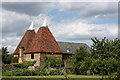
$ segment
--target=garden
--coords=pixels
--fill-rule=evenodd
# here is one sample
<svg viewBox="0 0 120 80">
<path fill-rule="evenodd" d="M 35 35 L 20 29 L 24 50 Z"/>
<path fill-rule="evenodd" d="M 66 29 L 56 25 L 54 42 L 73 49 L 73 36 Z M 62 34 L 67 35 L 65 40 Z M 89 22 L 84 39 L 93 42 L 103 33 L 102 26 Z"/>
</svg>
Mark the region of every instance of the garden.
<svg viewBox="0 0 120 80">
<path fill-rule="evenodd" d="M 81 80 L 97 80 L 101 79 L 102 80 L 106 79 L 111 80 L 119 80 L 120 78 L 120 41 L 119 39 L 109 40 L 105 38 L 104 38 L 101 40 L 94 38 L 91 39 L 93 43 L 91 46 L 91 53 L 88 53 L 86 49 L 87 48 L 81 47 L 74 53 L 74 55 L 64 62 L 60 59 L 52 56 L 44 56 L 41 58 L 41 62 L 42 66 L 34 68 L 36 69 L 34 70 L 29 70 L 28 67 L 34 65 L 36 61 L 26 61 L 22 63 L 17 63 L 18 59 L 17 57 L 13 57 L 13 54 L 8 54 L 8 52 L 7 47 L 3 47 L 2 50 L 2 74 L 4 79 L 13 78 L 63 78 L 67 80 L 67 79 L 74 78 L 81 78 Z M 69 73 L 69 74 L 67 73 L 68 71 Z"/>
</svg>

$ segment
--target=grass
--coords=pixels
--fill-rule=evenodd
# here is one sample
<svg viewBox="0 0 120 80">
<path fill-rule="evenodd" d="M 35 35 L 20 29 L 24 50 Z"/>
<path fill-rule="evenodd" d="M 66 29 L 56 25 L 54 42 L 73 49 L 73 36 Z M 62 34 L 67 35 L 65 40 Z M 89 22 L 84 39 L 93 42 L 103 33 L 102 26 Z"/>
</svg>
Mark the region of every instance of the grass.
<svg viewBox="0 0 120 80">
<path fill-rule="evenodd" d="M 53 76 L 5 76 L 1 77 L 4 79 L 17 78 L 67 78 L 65 77 L 72 78 L 91 78 L 92 79 L 97 78 L 98 79 L 103 77 L 101 76 L 96 76 L 95 74 L 95 76 L 81 75 L 66 75 L 68 76 L 60 75 L 55 75 Z M 108 78 L 108 76 L 105 77 Z"/>
</svg>

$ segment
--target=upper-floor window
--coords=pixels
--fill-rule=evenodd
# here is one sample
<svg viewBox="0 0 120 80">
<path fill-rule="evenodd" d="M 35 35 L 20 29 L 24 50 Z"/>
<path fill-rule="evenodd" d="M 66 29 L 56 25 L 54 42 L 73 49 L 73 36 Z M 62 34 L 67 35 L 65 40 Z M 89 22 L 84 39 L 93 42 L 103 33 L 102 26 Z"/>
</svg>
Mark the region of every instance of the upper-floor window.
<svg viewBox="0 0 120 80">
<path fill-rule="evenodd" d="M 67 48 L 67 52 L 70 52 L 70 49 Z"/>
</svg>

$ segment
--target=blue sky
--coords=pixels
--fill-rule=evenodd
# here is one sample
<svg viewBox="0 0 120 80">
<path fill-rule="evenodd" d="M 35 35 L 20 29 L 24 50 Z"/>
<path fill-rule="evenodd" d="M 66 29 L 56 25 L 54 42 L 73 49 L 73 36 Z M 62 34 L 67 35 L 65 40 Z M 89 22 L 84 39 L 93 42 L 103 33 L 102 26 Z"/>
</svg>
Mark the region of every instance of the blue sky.
<svg viewBox="0 0 120 80">
<path fill-rule="evenodd" d="M 81 17 L 77 12 L 69 12 L 61 11 L 57 9 L 54 9 L 50 11 L 46 14 L 49 16 L 54 16 L 52 19 L 56 24 L 60 22 L 64 19 L 64 20 L 75 19 L 81 19 L 85 17 Z M 118 24 L 118 18 L 116 17 L 117 18 L 107 19 L 102 19 L 98 20 L 88 21 L 89 24 Z"/>
<path fill-rule="evenodd" d="M 3 13 L 1 23 L 3 23 L 2 30 L 2 34 L 3 36 L 2 40 L 3 46 L 10 46 L 8 47 L 11 53 L 12 52 L 13 52 L 16 47 L 23 36 L 25 32 L 29 27 L 29 26 L 33 20 L 34 22 L 34 27 L 36 31 L 40 27 L 43 22 L 44 18 L 47 17 L 48 23 L 50 26 L 49 27 L 54 36 L 57 41 L 76 42 L 85 43 L 89 45 L 92 43 L 90 39 L 96 37 L 100 39 L 101 39 L 104 37 L 106 37 L 111 40 L 116 38 L 118 35 L 118 17 L 117 19 L 118 11 L 117 12 L 118 8 L 117 2 L 85 2 L 69 2 L 63 3 L 65 2 L 60 2 L 56 3 L 52 2 L 47 3 L 47 2 L 14 2 L 8 3 L 10 2 L 6 3 L 3 3 L 2 6 L 2 12 L 0 13 Z"/>
<path fill-rule="evenodd" d="M 53 16 L 52 20 L 56 23 L 58 23 L 62 21 L 63 19 L 66 20 L 73 19 L 80 18 L 80 14 L 79 16 L 76 12 L 69 12 L 61 11 L 57 9 L 54 9 L 47 13 L 48 15 L 49 16 Z"/>
</svg>

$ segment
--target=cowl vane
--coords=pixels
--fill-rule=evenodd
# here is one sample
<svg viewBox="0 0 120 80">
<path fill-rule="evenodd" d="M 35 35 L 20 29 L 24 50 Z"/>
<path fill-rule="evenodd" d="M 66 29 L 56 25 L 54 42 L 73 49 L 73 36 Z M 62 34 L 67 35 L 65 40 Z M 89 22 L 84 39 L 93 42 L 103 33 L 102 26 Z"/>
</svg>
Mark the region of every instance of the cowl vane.
<svg viewBox="0 0 120 80">
<path fill-rule="evenodd" d="M 32 25 L 30 25 L 28 30 L 33 30 L 34 29 L 33 26 L 33 20 L 31 24 Z"/>
<path fill-rule="evenodd" d="M 42 25 L 40 26 L 43 27 L 48 27 L 47 22 L 47 18 L 45 16 L 45 18 Z"/>
</svg>

